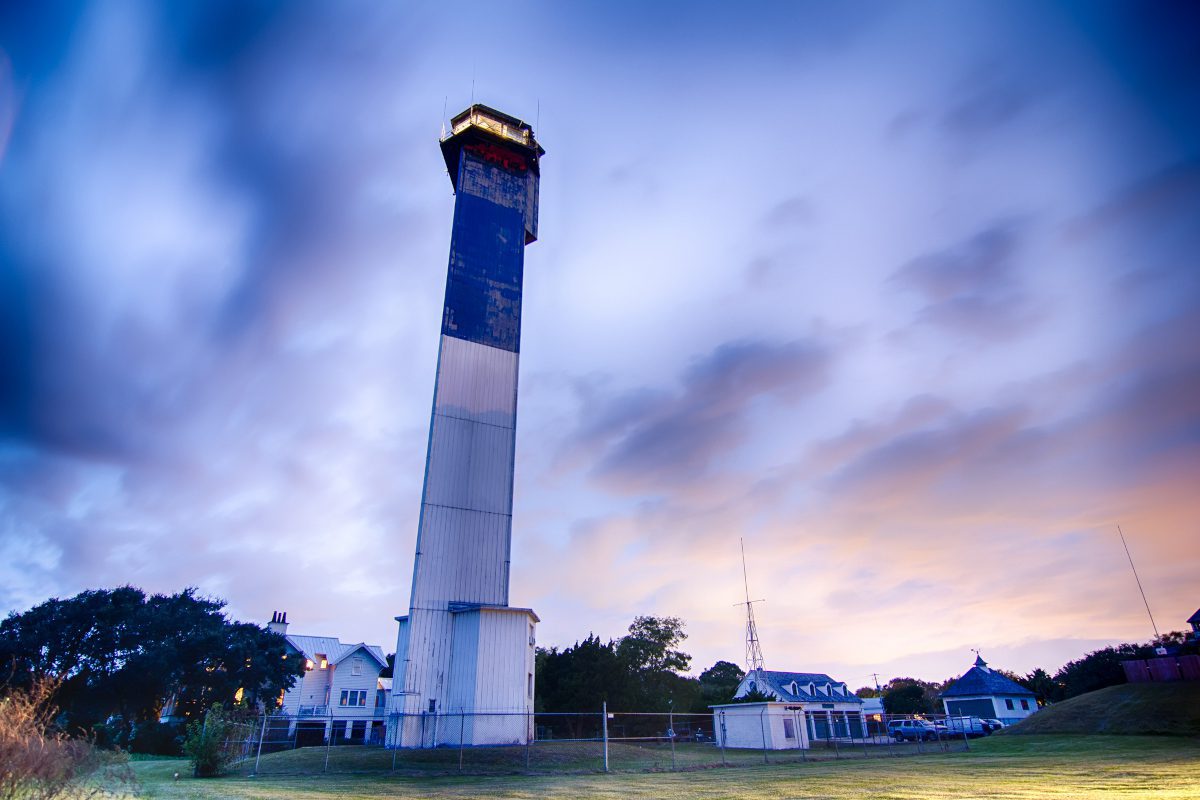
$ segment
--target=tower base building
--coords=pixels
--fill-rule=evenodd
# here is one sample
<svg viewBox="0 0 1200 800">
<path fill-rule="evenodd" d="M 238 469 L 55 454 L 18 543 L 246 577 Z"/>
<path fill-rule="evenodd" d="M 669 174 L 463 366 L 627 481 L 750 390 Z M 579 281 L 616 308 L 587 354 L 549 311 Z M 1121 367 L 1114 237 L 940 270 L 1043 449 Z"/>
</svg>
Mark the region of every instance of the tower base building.
<svg viewBox="0 0 1200 800">
<path fill-rule="evenodd" d="M 443 319 L 409 613 L 400 617 L 388 735 L 389 746 L 416 747 L 526 743 L 533 737 L 534 658 L 537 617 L 531 609 L 508 606 L 514 458 L 524 246 L 537 238 L 539 159 L 544 154 L 528 124 L 484 106 L 474 105 L 454 118 L 441 146 L 456 195 Z"/>
</svg>

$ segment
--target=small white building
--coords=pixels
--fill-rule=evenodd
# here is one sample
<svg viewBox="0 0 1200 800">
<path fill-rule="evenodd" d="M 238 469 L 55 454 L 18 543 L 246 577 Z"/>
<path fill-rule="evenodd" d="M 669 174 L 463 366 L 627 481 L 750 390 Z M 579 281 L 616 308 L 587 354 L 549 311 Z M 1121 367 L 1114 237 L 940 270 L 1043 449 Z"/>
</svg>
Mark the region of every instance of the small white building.
<svg viewBox="0 0 1200 800">
<path fill-rule="evenodd" d="M 974 716 L 983 719 L 997 719 L 1007 725 L 1015 723 L 1035 713 L 1038 709 L 1035 694 L 1006 677 L 990 669 L 978 654 L 974 666 L 942 693 L 941 697 L 946 715 L 955 716 Z"/>
<path fill-rule="evenodd" d="M 350 742 L 382 741 L 385 731 L 385 718 L 390 694 L 391 680 L 379 676 L 388 663 L 380 647 L 363 643 L 343 644 L 338 638 L 289 634 L 286 614 L 276 613 L 267 628 L 284 636 L 288 645 L 288 657 L 304 659 L 305 672 L 285 694 L 278 716 L 289 719 L 289 731 L 299 745 L 323 743 L 328 736 Z"/>
<path fill-rule="evenodd" d="M 745 676 L 735 692 L 736 699 L 758 691 L 771 699 L 761 702 L 713 705 L 714 729 L 718 744 L 733 748 L 768 749 L 798 749 L 810 747 L 812 741 L 835 739 L 862 739 L 866 734 L 866 722 L 862 711 L 863 701 L 848 690 L 847 686 L 822 673 L 803 673 L 755 670 Z"/>
</svg>

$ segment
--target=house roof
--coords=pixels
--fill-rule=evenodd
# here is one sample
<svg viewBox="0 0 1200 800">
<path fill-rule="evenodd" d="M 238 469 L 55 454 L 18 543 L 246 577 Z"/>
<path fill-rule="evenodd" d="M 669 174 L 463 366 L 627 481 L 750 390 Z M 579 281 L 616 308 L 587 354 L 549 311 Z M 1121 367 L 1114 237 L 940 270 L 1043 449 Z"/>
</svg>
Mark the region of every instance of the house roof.
<svg viewBox="0 0 1200 800">
<path fill-rule="evenodd" d="M 1198 609 L 1193 615 L 1186 620 L 1187 623 L 1190 624 L 1200 623 L 1200 609 Z"/>
<path fill-rule="evenodd" d="M 386 666 L 386 659 L 380 647 L 363 643 L 343 644 L 336 638 L 330 637 L 307 636 L 287 634 L 286 639 L 292 646 L 307 658 L 316 661 L 319 655 L 323 655 L 331 663 L 336 665 L 349 656 L 360 649 L 366 652 L 380 664 L 381 668 Z"/>
<path fill-rule="evenodd" d="M 823 673 L 771 671 L 762 670 L 749 673 L 744 680 L 762 680 L 774 693 L 787 702 L 848 702 L 861 704 L 862 700 L 849 691 L 846 685 Z M 822 691 L 827 684 L 837 691 L 829 694 Z M 790 689 L 793 682 L 797 685 L 794 692 Z M 813 684 L 814 692 L 809 691 L 809 685 Z"/>
<path fill-rule="evenodd" d="M 977 657 L 975 665 L 940 695 L 944 697 L 953 697 L 987 695 L 1013 695 L 1036 696 L 1033 692 L 989 668 L 981 657 Z"/>
</svg>

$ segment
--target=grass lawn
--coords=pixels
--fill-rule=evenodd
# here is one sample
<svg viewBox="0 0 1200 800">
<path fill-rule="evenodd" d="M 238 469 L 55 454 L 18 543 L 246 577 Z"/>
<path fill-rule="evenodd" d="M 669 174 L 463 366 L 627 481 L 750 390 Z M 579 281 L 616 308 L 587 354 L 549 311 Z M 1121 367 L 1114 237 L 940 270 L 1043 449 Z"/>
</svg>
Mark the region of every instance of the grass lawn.
<svg viewBox="0 0 1200 800">
<path fill-rule="evenodd" d="M 287 775 L 200 780 L 183 777 L 176 783 L 172 773 L 188 774 L 184 761 L 144 761 L 133 764 L 142 784 L 141 796 L 155 798 L 237 798 L 271 800 L 399 798 L 624 798 L 786 800 L 792 798 L 879 798 L 883 800 L 936 800 L 940 798 L 1023 798 L 1155 798 L 1159 800 L 1200 800 L 1200 740 L 1180 737 L 1088 736 L 995 736 L 972 743 L 970 752 L 905 757 L 803 762 L 669 773 L 633 773 L 484 777 L 418 777 L 379 775 Z"/>
</svg>

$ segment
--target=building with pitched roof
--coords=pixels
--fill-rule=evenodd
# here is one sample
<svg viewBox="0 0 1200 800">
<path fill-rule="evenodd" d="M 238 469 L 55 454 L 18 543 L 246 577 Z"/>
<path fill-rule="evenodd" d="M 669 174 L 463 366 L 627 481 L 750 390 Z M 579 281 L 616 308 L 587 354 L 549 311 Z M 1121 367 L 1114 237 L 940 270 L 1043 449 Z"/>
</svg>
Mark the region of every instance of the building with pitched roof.
<svg viewBox="0 0 1200 800">
<path fill-rule="evenodd" d="M 1192 616 L 1188 618 L 1187 623 L 1191 626 L 1191 630 L 1189 633 L 1189 637 L 1194 641 L 1200 642 L 1200 609 L 1198 609 Z"/>
<path fill-rule="evenodd" d="M 267 628 L 284 636 L 288 646 L 288 657 L 304 659 L 305 671 L 292 688 L 284 693 L 279 717 L 290 719 L 290 733 L 296 736 L 298 745 L 322 743 L 329 737 L 349 742 L 382 741 L 391 682 L 390 678 L 379 678 L 388 663 L 380 646 L 363 643 L 343 643 L 336 637 L 289 634 L 286 614 L 276 613 Z"/>
<path fill-rule="evenodd" d="M 985 719 L 998 719 L 1006 724 L 1012 724 L 1033 714 L 1038 710 L 1035 694 L 1010 679 L 988 667 L 987 663 L 978 654 L 974 666 L 942 693 L 941 697 L 946 714 L 954 716 L 973 716 Z"/>
<path fill-rule="evenodd" d="M 862 700 L 853 694 L 844 682 L 837 681 L 824 673 L 790 672 L 755 669 L 745 675 L 734 694 L 736 700 L 758 692 L 770 699 L 760 702 L 744 702 L 712 706 L 717 741 L 727 747 L 778 749 L 808 748 L 813 740 L 864 738 L 866 729 Z"/>
</svg>

